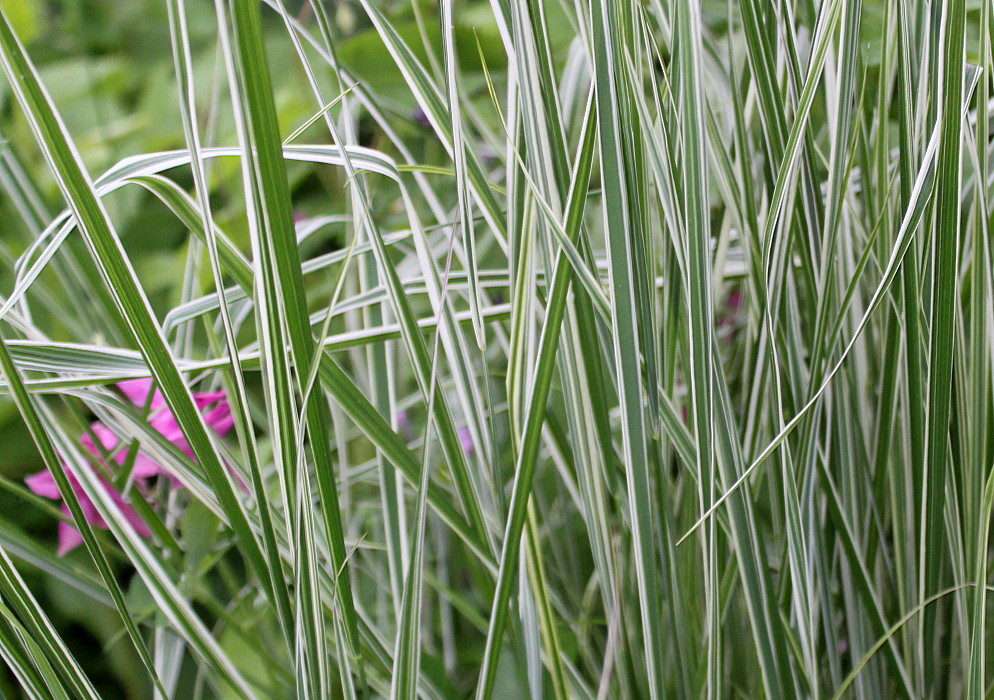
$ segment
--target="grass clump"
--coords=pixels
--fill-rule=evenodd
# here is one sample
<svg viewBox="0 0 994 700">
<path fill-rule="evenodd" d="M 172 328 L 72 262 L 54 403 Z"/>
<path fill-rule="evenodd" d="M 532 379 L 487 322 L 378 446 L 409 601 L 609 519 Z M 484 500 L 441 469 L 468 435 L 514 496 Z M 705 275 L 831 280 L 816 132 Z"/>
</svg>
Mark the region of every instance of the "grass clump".
<svg viewBox="0 0 994 700">
<path fill-rule="evenodd" d="M 150 60 L 132 67 L 149 85 L 87 84 L 94 106 L 131 104 L 139 118 L 88 129 L 68 110 L 59 50 L 39 43 L 72 12 L 31 13 L 12 1 L 0 23 L 0 61 L 8 82 L 0 181 L 11 233 L 1 248 L 0 367 L 11 408 L 5 429 L 38 451 L 4 472 L 5 496 L 21 510 L 0 519 L 0 647 L 11 693 L 35 697 L 651 697 L 986 697 L 989 522 L 994 501 L 991 368 L 994 328 L 989 202 L 991 3 L 829 0 L 771 5 L 758 2 L 321 2 L 164 0 L 135 25 L 163 39 Z M 110 665 L 81 654 L 69 620 L 100 618 Z M 107 56 L 82 59 L 109 72 L 131 55 L 123 38 Z M 87 597 L 90 613 L 72 612 L 51 590 Z M 32 459 L 45 469 L 21 485 Z"/>
</svg>

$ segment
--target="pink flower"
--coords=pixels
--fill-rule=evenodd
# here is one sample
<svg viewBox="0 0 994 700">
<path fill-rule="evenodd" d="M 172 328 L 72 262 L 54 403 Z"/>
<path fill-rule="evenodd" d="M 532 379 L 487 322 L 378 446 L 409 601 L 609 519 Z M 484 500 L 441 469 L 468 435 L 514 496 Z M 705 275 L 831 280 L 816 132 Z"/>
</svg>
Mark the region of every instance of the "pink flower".
<svg viewBox="0 0 994 700">
<path fill-rule="evenodd" d="M 120 382 L 117 386 L 136 406 L 149 408 L 149 424 L 192 459 L 192 450 L 160 392 L 156 388 L 149 401 L 149 393 L 152 388 L 152 379 L 137 379 Z M 99 422 L 91 424 L 92 435 L 85 432 L 79 439 L 84 448 L 100 460 L 105 452 L 120 466 L 127 460 L 128 449 L 108 427 Z M 193 397 L 207 424 L 222 438 L 233 427 L 233 419 L 224 391 L 205 393 L 194 393 Z M 46 470 L 26 477 L 26 484 L 35 493 L 42 497 L 63 501 L 61 511 L 68 516 L 69 511 L 51 473 Z M 160 474 L 173 477 L 166 469 L 140 450 L 135 457 L 132 475 L 139 490 L 147 487 L 149 479 Z M 101 475 L 100 481 L 123 516 L 141 536 L 150 536 L 150 530 L 134 509 L 124 501 L 120 493 Z M 72 473 L 66 473 L 87 520 L 96 527 L 107 529 L 107 525 Z M 81 533 L 69 522 L 61 521 L 58 530 L 58 555 L 63 555 L 83 543 Z M 94 436 L 100 443 L 102 450 L 95 445 Z"/>
</svg>

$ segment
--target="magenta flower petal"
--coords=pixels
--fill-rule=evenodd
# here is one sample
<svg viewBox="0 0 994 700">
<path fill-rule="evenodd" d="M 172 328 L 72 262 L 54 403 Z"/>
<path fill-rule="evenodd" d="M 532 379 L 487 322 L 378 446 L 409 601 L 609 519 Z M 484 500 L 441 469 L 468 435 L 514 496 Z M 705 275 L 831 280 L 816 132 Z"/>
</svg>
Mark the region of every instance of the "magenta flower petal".
<svg viewBox="0 0 994 700">
<path fill-rule="evenodd" d="M 128 449 L 125 445 L 113 455 L 114 448 L 118 446 L 119 441 L 117 437 L 109 428 L 98 422 L 91 425 L 92 432 L 99 440 L 104 450 L 112 453 L 115 461 L 121 465 L 125 464 L 128 454 Z M 165 471 L 159 464 L 140 451 L 135 457 L 132 472 L 134 478 L 149 478 Z M 96 449 L 94 442 L 89 434 L 83 434 L 80 439 L 81 444 L 93 454 L 99 456 L 101 452 Z"/>
<path fill-rule="evenodd" d="M 102 423 L 96 422 L 80 438 L 81 445 L 97 459 L 108 453 L 117 464 L 124 465 L 129 451 L 114 432 Z M 194 402 L 203 413 L 204 421 L 222 438 L 233 428 L 233 417 L 224 391 L 193 393 Z M 155 390 L 150 403 L 149 425 L 193 459 L 192 451 L 176 420 L 159 391 Z M 151 536 L 150 528 L 109 482 L 101 477 L 100 481 L 116 507 L 138 535 Z M 160 474 L 175 478 L 165 468 L 140 450 L 135 456 L 131 474 L 138 489 L 142 489 L 147 479 Z M 26 477 L 26 486 L 41 497 L 62 500 L 62 512 L 68 515 L 69 511 L 51 473 L 44 471 Z M 86 520 L 95 527 L 107 529 L 107 523 L 70 472 L 68 478 Z M 136 405 L 144 407 L 154 384 L 151 379 L 136 379 L 120 382 L 117 387 Z M 58 530 L 58 553 L 62 555 L 75 548 L 82 542 L 82 536 L 73 524 L 60 522 Z"/>
<path fill-rule="evenodd" d="M 205 421 L 220 437 L 224 437 L 233 427 L 234 421 L 228 401 L 217 401 L 216 406 L 204 414 Z"/>
<path fill-rule="evenodd" d="M 81 486 L 71 474 L 69 476 L 86 520 L 93 525 L 102 529 L 106 529 L 106 523 L 100 515 L 91 499 L 86 495 Z"/>
<path fill-rule="evenodd" d="M 119 441 L 118 437 L 108 428 L 101 423 L 97 422 L 90 425 L 90 429 L 97 438 L 102 446 L 103 450 L 110 452 L 118 445 Z M 80 439 L 81 444 L 94 455 L 98 456 L 102 453 L 97 448 L 90 434 L 84 433 Z"/>
<path fill-rule="evenodd" d="M 48 470 L 45 470 L 26 477 L 25 482 L 29 489 L 36 494 L 45 498 L 54 499 L 58 500 L 61 496 L 53 476 Z"/>
<path fill-rule="evenodd" d="M 120 493 L 108 483 L 101 479 L 102 484 L 125 519 L 138 534 L 145 537 L 150 536 L 151 532 L 148 526 L 131 506 L 126 503 Z M 58 532 L 58 547 L 57 552 L 60 557 L 79 546 L 83 541 L 82 535 L 75 526 L 64 521 L 59 523 Z M 85 493 L 75 480 L 73 476 L 69 474 L 71 480 L 85 518 L 90 523 L 95 527 L 102 529 L 108 529 L 106 522 L 99 514 L 94 503 Z M 68 507 L 63 503 L 61 510 L 67 516 L 71 517 Z"/>
<path fill-rule="evenodd" d="M 125 380 L 121 382 L 117 383 L 117 387 L 136 405 L 142 407 L 147 403 L 149 391 L 152 389 L 153 381 L 151 378 L 140 378 L 142 379 Z M 152 399 L 150 407 L 153 410 L 165 404 L 160 391 L 155 390 Z"/>
<path fill-rule="evenodd" d="M 193 395 L 194 400 L 199 409 L 203 409 L 215 403 L 217 403 L 225 399 L 226 395 L 224 391 L 218 391 L 216 392 L 205 392 L 199 393 L 195 392 Z"/>
<path fill-rule="evenodd" d="M 121 495 L 115 490 L 108 486 L 108 490 L 119 509 L 126 520 L 139 535 L 146 537 L 151 536 L 151 531 L 149 527 L 145 522 L 131 506 L 125 503 Z"/>
<path fill-rule="evenodd" d="M 193 397 L 196 403 L 201 410 L 211 407 L 204 415 L 205 422 L 221 437 L 227 434 L 233 426 L 233 420 L 230 410 L 230 405 L 226 399 L 223 391 L 215 392 L 195 393 Z M 174 416 L 167 406 L 164 406 L 150 417 L 150 425 L 189 456 L 193 459 L 193 453 Z"/>
<path fill-rule="evenodd" d="M 167 474 L 167 471 L 158 463 L 144 453 L 139 451 L 133 463 L 132 474 L 135 479 L 147 479 L 160 474 Z M 126 450 L 122 450 L 116 458 L 119 464 L 123 464 L 126 454 Z"/>
<path fill-rule="evenodd" d="M 149 425 L 171 442 L 178 445 L 187 443 L 183 434 L 173 415 L 168 408 L 164 408 L 150 416 Z"/>
<path fill-rule="evenodd" d="M 60 521 L 58 527 L 58 543 L 57 552 L 58 556 L 62 556 L 79 546 L 83 541 L 81 532 L 68 522 L 64 521 Z M 68 508 L 63 505 L 62 511 L 65 515 L 69 515 Z"/>
</svg>

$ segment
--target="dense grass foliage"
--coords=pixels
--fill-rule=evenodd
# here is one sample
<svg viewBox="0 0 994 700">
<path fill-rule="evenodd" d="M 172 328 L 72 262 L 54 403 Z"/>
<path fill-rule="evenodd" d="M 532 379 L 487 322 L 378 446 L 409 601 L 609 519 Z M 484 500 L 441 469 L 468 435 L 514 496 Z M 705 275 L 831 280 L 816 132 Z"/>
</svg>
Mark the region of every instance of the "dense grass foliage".
<svg viewBox="0 0 994 700">
<path fill-rule="evenodd" d="M 0 408 L 0 649 L 3 698 L 140 698 L 986 698 L 992 692 L 986 619 L 994 452 L 994 281 L 991 233 L 991 0 L 734 0 L 424 0 L 144 0 L 137 2 L 3 0 L 0 39 L 3 75 L 0 166 Z"/>
</svg>

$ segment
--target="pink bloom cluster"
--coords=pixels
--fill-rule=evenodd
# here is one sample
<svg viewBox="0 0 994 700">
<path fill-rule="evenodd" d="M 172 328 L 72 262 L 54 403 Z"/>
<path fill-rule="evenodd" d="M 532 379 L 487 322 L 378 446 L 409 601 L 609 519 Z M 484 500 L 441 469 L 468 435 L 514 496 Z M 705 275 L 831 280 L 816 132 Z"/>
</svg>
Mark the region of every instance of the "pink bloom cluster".
<svg viewBox="0 0 994 700">
<path fill-rule="evenodd" d="M 159 390 L 155 389 L 149 402 L 149 393 L 152 389 L 152 379 L 137 379 L 120 382 L 117 386 L 137 407 L 149 406 L 149 424 L 192 459 L 194 454 Z M 193 393 L 193 397 L 207 424 L 220 436 L 227 434 L 233 426 L 233 419 L 224 391 L 204 393 Z M 101 461 L 103 454 L 109 454 L 118 465 L 124 465 L 129 450 L 108 427 L 99 422 L 91 424 L 92 435 L 99 440 L 102 450 L 97 447 L 89 432 L 79 437 L 83 447 Z M 69 510 L 51 472 L 45 470 L 26 477 L 26 484 L 35 493 L 42 497 L 63 501 L 61 511 L 68 516 Z M 166 469 L 140 450 L 134 460 L 132 475 L 137 487 L 144 490 L 151 478 L 161 474 L 173 478 Z M 136 532 L 144 536 L 151 535 L 148 526 L 108 480 L 101 476 L 100 480 L 118 509 Z M 107 530 L 107 525 L 72 473 L 67 471 L 67 476 L 88 523 Z M 63 555 L 81 544 L 82 536 L 78 529 L 67 522 L 61 521 L 58 530 L 58 554 Z"/>
</svg>

